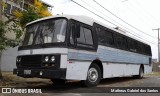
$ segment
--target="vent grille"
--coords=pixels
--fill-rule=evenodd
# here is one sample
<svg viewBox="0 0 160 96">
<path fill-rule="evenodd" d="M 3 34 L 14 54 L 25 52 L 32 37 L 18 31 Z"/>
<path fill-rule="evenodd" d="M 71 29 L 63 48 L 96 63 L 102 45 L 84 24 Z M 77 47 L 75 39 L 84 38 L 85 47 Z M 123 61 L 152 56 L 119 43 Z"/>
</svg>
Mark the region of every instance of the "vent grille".
<svg viewBox="0 0 160 96">
<path fill-rule="evenodd" d="M 21 59 L 21 66 L 28 67 L 41 67 L 41 62 L 42 64 L 41 60 L 42 62 L 42 55 L 32 55 L 30 56 L 22 56 Z"/>
</svg>

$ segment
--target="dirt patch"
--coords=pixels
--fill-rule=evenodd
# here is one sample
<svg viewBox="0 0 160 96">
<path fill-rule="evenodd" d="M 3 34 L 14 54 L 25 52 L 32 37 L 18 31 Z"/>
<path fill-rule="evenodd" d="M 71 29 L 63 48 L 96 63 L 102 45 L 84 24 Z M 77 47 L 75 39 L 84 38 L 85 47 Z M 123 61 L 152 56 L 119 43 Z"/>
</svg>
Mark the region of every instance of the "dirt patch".
<svg viewBox="0 0 160 96">
<path fill-rule="evenodd" d="M 41 85 L 48 84 L 52 84 L 52 82 L 48 79 L 34 78 L 25 78 L 19 77 L 15 75 L 14 76 L 12 72 L 2 72 L 3 80 L 0 81 L 0 86 L 3 87 L 25 87 L 34 86 L 35 87 Z"/>
</svg>

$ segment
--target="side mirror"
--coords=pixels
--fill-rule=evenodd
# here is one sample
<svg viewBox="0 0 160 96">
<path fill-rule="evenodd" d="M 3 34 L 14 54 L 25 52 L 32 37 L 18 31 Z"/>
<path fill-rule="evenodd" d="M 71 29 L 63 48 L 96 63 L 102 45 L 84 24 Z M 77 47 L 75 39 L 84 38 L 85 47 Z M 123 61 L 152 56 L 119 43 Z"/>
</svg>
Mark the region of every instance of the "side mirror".
<svg viewBox="0 0 160 96">
<path fill-rule="evenodd" d="M 76 38 L 79 38 L 80 36 L 80 25 L 78 24 L 76 24 Z"/>
<path fill-rule="evenodd" d="M 76 37 L 74 35 L 75 29 L 75 25 L 73 23 L 71 26 L 71 32 L 72 38 Z"/>
</svg>

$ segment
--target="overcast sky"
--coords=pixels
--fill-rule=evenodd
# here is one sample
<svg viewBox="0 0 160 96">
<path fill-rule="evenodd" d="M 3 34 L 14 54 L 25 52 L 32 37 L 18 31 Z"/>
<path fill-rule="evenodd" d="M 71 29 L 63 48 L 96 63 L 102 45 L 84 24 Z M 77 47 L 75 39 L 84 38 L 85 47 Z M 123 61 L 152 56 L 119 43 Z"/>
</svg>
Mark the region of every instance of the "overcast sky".
<svg viewBox="0 0 160 96">
<path fill-rule="evenodd" d="M 112 27 L 116 27 L 116 25 L 124 29 L 132 33 L 126 33 L 141 40 L 142 41 L 146 42 L 151 45 L 153 58 L 157 58 L 158 57 L 157 46 L 158 38 L 154 38 L 154 37 L 158 37 L 158 31 L 152 31 L 152 29 L 160 28 L 160 0 L 95 0 L 96 1 L 95 3 L 94 0 L 75 0 L 74 1 L 76 2 L 90 10 L 97 14 L 113 23 L 116 24 L 114 25 L 109 23 L 106 21 L 97 16 L 76 4 L 74 3 L 70 0 L 42 0 L 54 6 L 52 11 L 53 15 L 60 14 L 64 13 L 62 14 L 81 15 L 85 15 L 91 17 Z M 105 8 L 111 12 L 117 16 L 118 17 L 113 16 L 111 13 L 110 13 L 104 9 Z M 100 5 L 101 4 L 104 8 L 101 7 L 96 3 L 97 1 Z M 123 19 L 121 20 L 120 21 L 117 17 Z M 124 23 L 123 21 L 127 22 L 129 24 Z M 134 27 L 129 26 L 128 24 L 132 25 Z M 139 31 L 137 30 L 138 28 L 139 30 Z"/>
</svg>

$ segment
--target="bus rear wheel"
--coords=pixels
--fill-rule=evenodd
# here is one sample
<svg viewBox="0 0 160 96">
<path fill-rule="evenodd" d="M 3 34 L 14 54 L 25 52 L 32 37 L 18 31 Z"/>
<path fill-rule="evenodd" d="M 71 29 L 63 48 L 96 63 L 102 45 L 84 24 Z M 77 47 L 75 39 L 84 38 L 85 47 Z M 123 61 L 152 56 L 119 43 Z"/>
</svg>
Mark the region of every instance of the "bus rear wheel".
<svg viewBox="0 0 160 96">
<path fill-rule="evenodd" d="M 99 83 L 101 79 L 101 71 L 98 65 L 96 64 L 92 64 L 89 68 L 87 74 L 87 79 L 83 81 L 82 82 L 84 86 L 89 87 L 97 86 Z"/>
<path fill-rule="evenodd" d="M 134 75 L 133 77 L 137 79 L 142 79 L 144 75 L 144 71 L 142 67 L 140 67 L 139 71 L 139 75 Z"/>
</svg>

